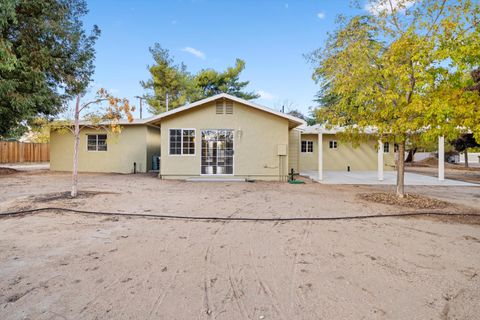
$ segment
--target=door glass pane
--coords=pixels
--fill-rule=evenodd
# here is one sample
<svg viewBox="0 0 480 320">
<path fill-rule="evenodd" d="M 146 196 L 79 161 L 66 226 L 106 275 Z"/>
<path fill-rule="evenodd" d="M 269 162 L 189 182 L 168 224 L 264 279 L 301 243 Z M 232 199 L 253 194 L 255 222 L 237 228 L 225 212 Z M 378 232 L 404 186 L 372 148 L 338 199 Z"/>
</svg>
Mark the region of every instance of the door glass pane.
<svg viewBox="0 0 480 320">
<path fill-rule="evenodd" d="M 234 153 L 233 148 L 233 130 L 204 130 L 202 133 L 202 140 L 201 147 L 202 145 L 201 172 L 203 174 L 233 174 L 233 157 Z"/>
</svg>

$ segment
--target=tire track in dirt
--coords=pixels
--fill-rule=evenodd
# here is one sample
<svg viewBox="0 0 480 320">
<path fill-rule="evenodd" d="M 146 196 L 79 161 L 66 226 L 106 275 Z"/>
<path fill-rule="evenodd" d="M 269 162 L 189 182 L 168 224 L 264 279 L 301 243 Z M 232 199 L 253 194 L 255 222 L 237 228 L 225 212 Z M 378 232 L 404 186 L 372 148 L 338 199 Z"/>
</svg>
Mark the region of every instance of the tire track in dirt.
<svg viewBox="0 0 480 320">
<path fill-rule="evenodd" d="M 177 261 L 177 266 L 170 280 L 168 285 L 161 295 L 158 296 L 149 314 L 150 318 L 154 314 L 156 314 L 164 301 L 166 297 L 172 290 L 175 286 L 174 284 L 181 267 L 185 264 L 186 260 L 185 258 L 178 262 Z M 193 225 L 190 222 L 190 226 L 187 234 L 185 243 L 180 253 L 177 254 L 174 258 L 182 257 L 186 257 L 185 252 L 188 247 L 190 243 L 190 238 Z M 166 251 L 168 247 L 168 243 L 167 242 L 163 250 Z M 176 260 L 177 259 L 171 259 Z"/>
<path fill-rule="evenodd" d="M 250 265 L 255 275 L 256 280 L 258 284 L 264 293 L 269 299 L 274 310 L 281 319 L 286 319 L 283 315 L 287 313 L 282 310 L 281 304 L 278 301 L 275 294 L 266 283 L 260 277 L 258 269 L 253 257 L 252 235 L 254 231 L 255 233 L 254 226 L 256 225 L 251 225 L 249 233 L 250 237 L 249 238 L 249 251 Z M 274 224 L 271 229 L 272 231 L 277 224 Z"/>
<path fill-rule="evenodd" d="M 290 308 L 291 313 L 295 315 L 296 314 L 295 310 L 296 302 L 300 302 L 301 305 L 307 305 L 306 297 L 303 295 L 302 291 L 299 295 L 297 292 L 297 279 L 298 271 L 299 257 L 301 256 L 301 252 L 295 252 L 293 262 L 291 275 L 290 298 L 291 303 Z M 303 249 L 310 232 L 311 234 L 311 229 L 313 224 L 310 220 L 303 223 L 303 232 L 301 241 L 300 245 L 295 246 L 301 250 Z"/>
<path fill-rule="evenodd" d="M 234 277 L 233 270 L 234 271 L 231 263 L 232 259 L 231 254 L 231 250 L 229 250 L 229 258 L 227 263 L 228 267 L 228 273 L 229 283 L 233 293 L 233 297 L 236 304 L 241 314 L 241 318 L 244 319 L 252 319 L 248 313 L 247 309 L 241 298 L 244 294 L 244 293 L 238 282 L 234 280 L 233 275 Z"/>
<path fill-rule="evenodd" d="M 120 280 L 115 280 L 106 285 L 107 288 L 104 287 L 104 290 L 98 291 L 98 293 L 84 306 L 82 308 L 79 312 L 79 314 L 81 314 L 85 311 L 91 307 L 95 307 L 99 298 L 104 296 L 106 295 L 105 293 L 109 291 L 114 289 L 116 286 L 116 285 L 120 283 Z"/>
<path fill-rule="evenodd" d="M 218 228 L 213 231 L 213 236 L 210 240 L 204 254 L 204 279 L 203 283 L 204 299 L 204 310 L 200 310 L 199 318 L 203 318 L 206 314 L 207 318 L 213 316 L 215 317 L 215 311 L 211 305 L 210 301 L 209 284 L 210 280 L 209 273 L 209 266 L 212 262 L 213 255 L 213 251 L 212 246 L 215 242 L 215 241 L 219 234 L 225 227 L 228 223 L 228 221 L 223 221 Z M 232 214 L 227 217 L 230 218 L 239 213 L 241 209 L 236 209 Z"/>
</svg>

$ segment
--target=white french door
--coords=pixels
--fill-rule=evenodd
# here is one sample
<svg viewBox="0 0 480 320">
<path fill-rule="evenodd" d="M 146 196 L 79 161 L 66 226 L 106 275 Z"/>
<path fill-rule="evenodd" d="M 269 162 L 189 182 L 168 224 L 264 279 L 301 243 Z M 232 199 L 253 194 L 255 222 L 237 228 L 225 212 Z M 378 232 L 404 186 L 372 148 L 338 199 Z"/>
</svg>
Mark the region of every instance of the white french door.
<svg viewBox="0 0 480 320">
<path fill-rule="evenodd" d="M 223 129 L 214 129 L 210 130 L 202 130 L 201 135 L 202 143 L 201 174 L 206 175 L 229 175 L 233 174 L 234 154 L 234 142 L 233 144 L 234 134 L 233 130 Z"/>
</svg>

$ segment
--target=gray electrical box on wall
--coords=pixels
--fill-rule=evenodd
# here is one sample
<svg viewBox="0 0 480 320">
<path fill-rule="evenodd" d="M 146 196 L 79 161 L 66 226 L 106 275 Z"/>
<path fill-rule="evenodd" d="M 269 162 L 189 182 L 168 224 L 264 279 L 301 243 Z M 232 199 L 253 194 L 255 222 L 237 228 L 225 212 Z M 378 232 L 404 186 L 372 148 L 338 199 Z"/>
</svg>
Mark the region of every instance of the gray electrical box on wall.
<svg viewBox="0 0 480 320">
<path fill-rule="evenodd" d="M 277 155 L 280 156 L 286 156 L 287 154 L 287 145 L 282 144 L 278 144 L 280 145 L 277 145 Z"/>
</svg>

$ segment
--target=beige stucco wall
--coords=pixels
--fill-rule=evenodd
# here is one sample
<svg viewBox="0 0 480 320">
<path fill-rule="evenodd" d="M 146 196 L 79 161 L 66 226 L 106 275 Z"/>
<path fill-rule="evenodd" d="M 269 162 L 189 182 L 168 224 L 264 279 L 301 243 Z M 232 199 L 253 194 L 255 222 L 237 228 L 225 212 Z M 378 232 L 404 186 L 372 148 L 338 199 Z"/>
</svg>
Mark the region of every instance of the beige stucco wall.
<svg viewBox="0 0 480 320">
<path fill-rule="evenodd" d="M 279 117 L 235 102 L 233 114 L 225 114 L 217 115 L 215 111 L 215 103 L 210 103 L 161 120 L 161 134 L 162 154 L 160 176 L 165 179 L 174 178 L 187 178 L 201 175 L 201 130 L 210 129 L 229 129 L 234 130 L 234 176 L 265 180 L 278 180 L 280 174 L 286 176 L 288 169 L 288 155 L 282 157 L 283 166 L 283 173 L 281 173 L 278 152 L 278 145 L 288 146 L 288 120 Z M 195 155 L 169 155 L 169 129 L 195 129 Z M 223 177 L 216 175 L 212 177 L 218 178 Z"/>
<path fill-rule="evenodd" d="M 145 172 L 150 169 L 151 163 L 151 158 L 147 158 L 147 154 L 153 154 L 160 146 L 159 130 L 142 125 L 130 125 L 122 127 L 122 132 L 118 135 L 108 135 L 107 140 L 107 151 L 87 151 L 87 134 L 104 134 L 105 130 L 81 129 L 79 152 L 79 160 L 78 164 L 80 172 L 100 172 L 133 173 L 133 163 L 136 162 L 138 172 Z M 50 165 L 50 170 L 55 171 L 72 171 L 74 137 L 71 133 L 67 133 L 51 132 Z"/>
<path fill-rule="evenodd" d="M 288 154 L 289 165 L 288 167 L 289 173 L 292 168 L 296 174 L 299 172 L 299 168 L 300 146 L 300 131 L 297 129 L 290 129 L 289 134 L 289 156 Z"/>
<path fill-rule="evenodd" d="M 301 134 L 301 140 L 309 141 L 313 141 L 313 152 L 307 153 L 301 152 L 301 143 L 299 146 L 300 153 L 299 159 L 300 157 L 300 171 L 318 171 L 318 134 Z"/>
<path fill-rule="evenodd" d="M 161 143 L 160 132 L 160 128 L 158 127 L 153 127 L 147 126 L 146 129 L 147 129 L 146 133 L 147 163 L 147 170 L 152 170 L 152 159 L 153 155 L 160 156 Z"/>
<path fill-rule="evenodd" d="M 353 146 L 351 143 L 342 141 L 332 134 L 323 134 L 323 167 L 325 171 L 346 171 L 349 165 L 351 171 L 373 171 L 377 170 L 377 156 L 376 141 L 372 139 L 371 141 L 361 143 L 357 146 Z M 318 171 L 318 134 L 302 134 L 301 140 L 310 140 L 314 141 L 314 148 L 313 153 L 300 153 L 300 171 Z M 390 153 L 384 153 L 384 170 L 394 170 L 395 158 L 393 147 L 393 143 L 390 143 Z M 329 143 L 332 139 L 337 141 L 337 149 L 329 149 Z"/>
</svg>

